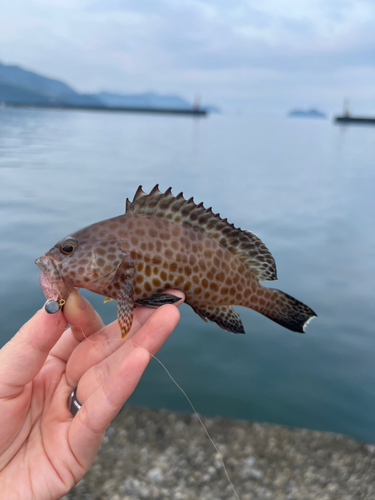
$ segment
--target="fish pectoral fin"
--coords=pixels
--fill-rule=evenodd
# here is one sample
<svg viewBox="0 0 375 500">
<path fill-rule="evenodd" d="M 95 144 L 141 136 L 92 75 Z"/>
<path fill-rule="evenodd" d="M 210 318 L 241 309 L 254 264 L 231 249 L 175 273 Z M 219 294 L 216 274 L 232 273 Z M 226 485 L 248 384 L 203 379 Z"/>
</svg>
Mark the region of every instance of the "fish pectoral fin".
<svg viewBox="0 0 375 500">
<path fill-rule="evenodd" d="M 213 306 L 193 307 L 192 305 L 194 311 L 203 319 L 206 321 L 209 320 L 215 323 L 223 329 L 232 333 L 245 333 L 243 325 L 240 317 L 237 311 L 236 311 L 230 306 Z"/>
<path fill-rule="evenodd" d="M 117 299 L 117 315 L 118 321 L 121 331 L 121 338 L 124 339 L 131 328 L 133 319 L 133 312 L 134 304 L 133 295 L 134 297 L 133 280 L 131 279 L 126 279 L 123 284 L 119 292 Z"/>
<path fill-rule="evenodd" d="M 104 299 L 104 303 L 107 303 L 112 301 L 116 299 L 114 299 L 109 297 L 105 297 Z"/>
<path fill-rule="evenodd" d="M 168 304 L 173 304 L 179 301 L 180 299 L 181 298 L 171 294 L 157 294 L 153 296 L 139 300 L 134 303 L 135 306 L 141 306 L 151 308 L 155 308 L 155 309 L 163 305 Z"/>
</svg>

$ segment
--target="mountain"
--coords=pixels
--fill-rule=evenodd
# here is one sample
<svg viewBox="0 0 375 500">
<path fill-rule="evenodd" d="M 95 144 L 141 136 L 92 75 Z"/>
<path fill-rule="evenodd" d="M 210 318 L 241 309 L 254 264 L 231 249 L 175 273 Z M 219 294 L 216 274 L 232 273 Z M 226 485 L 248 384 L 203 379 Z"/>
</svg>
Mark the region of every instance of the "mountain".
<svg viewBox="0 0 375 500">
<path fill-rule="evenodd" d="M 5 84 L 0 82 L 0 102 L 11 103 L 26 103 L 43 105 L 50 103 L 50 99 L 46 96 L 33 91 L 12 85 Z"/>
<path fill-rule="evenodd" d="M 17 66 L 7 65 L 0 64 L 0 83 L 6 84 L 30 90 L 52 98 L 62 94 L 75 94 L 74 90 L 67 85 L 57 80 L 51 79 L 23 69 Z"/>
<path fill-rule="evenodd" d="M 326 115 L 322 112 L 312 108 L 313 109 L 307 110 L 300 110 L 298 109 L 290 111 L 288 115 L 289 117 L 293 117 L 314 118 L 326 118 Z"/>
<path fill-rule="evenodd" d="M 13 65 L 5 65 L 0 62 L 0 103 L 7 103 L 15 105 L 46 105 L 109 108 L 115 107 L 165 109 L 181 109 L 192 110 L 193 106 L 187 101 L 176 95 L 161 95 L 151 92 L 131 95 L 102 92 L 95 94 L 81 94 L 75 91 L 68 85 L 58 80 L 49 78 Z M 203 107 L 201 108 L 218 112 L 216 107 Z"/>
<path fill-rule="evenodd" d="M 0 102 L 24 104 L 38 104 L 43 105 L 50 104 L 86 106 L 103 106 L 103 103 L 97 98 L 90 95 L 80 94 L 64 83 L 57 80 L 51 79 L 23 69 L 17 66 L 8 66 L 0 63 Z"/>
</svg>

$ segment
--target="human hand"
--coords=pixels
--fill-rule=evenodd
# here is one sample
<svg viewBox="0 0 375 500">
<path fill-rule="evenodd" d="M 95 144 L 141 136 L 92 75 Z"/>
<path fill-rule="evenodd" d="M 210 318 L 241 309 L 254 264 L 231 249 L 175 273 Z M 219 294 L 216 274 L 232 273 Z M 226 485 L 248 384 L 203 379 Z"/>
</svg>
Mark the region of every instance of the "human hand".
<svg viewBox="0 0 375 500">
<path fill-rule="evenodd" d="M 178 323 L 179 313 L 175 305 L 165 305 L 156 310 L 137 307 L 134 311 L 133 327 L 123 342 L 117 321 L 105 327 L 100 317 L 85 298 L 74 290 L 68 298 L 63 311 L 51 316 L 42 309 L 27 323 L 19 331 L 0 351 L 0 489 L 2 498 L 29 500 L 49 500 L 58 499 L 70 490 L 87 472 L 100 446 L 106 429 L 135 388 L 150 359 L 160 348 Z M 74 418 L 68 409 L 67 403 L 69 395 L 77 386 L 77 399 L 83 405 Z M 169 290 L 173 294 L 183 298 L 183 294 L 176 290 Z M 72 326 L 66 329 L 68 323 Z"/>
</svg>

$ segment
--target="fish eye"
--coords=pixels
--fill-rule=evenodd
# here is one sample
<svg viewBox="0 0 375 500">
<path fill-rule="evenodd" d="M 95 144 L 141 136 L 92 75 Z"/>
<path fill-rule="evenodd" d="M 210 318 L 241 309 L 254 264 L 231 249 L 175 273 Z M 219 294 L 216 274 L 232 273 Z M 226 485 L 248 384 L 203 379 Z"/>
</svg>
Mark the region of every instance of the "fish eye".
<svg viewBox="0 0 375 500">
<path fill-rule="evenodd" d="M 76 239 L 72 238 L 68 238 L 65 242 L 61 243 L 60 248 L 61 253 L 68 255 L 74 252 L 78 246 L 78 242 Z"/>
<path fill-rule="evenodd" d="M 61 248 L 61 252 L 65 254 L 69 254 L 73 252 L 74 252 L 75 248 L 72 244 L 66 244 Z"/>
</svg>

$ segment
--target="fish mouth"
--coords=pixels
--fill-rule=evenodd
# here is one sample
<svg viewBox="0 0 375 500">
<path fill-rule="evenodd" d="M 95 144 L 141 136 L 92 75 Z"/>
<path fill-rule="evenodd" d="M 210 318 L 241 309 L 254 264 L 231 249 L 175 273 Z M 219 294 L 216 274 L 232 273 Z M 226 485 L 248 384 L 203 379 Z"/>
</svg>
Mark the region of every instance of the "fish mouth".
<svg viewBox="0 0 375 500">
<path fill-rule="evenodd" d="M 39 268 L 47 277 L 50 283 L 57 283 L 60 279 L 60 273 L 57 264 L 51 256 L 43 255 L 43 256 L 35 260 L 35 263 Z"/>
<path fill-rule="evenodd" d="M 35 260 L 35 264 L 39 267 L 42 272 L 46 273 L 47 271 L 47 267 L 41 259 L 43 258 L 39 258 Z"/>
<path fill-rule="evenodd" d="M 40 285 L 47 300 L 53 300 L 58 302 L 65 301 L 74 287 L 70 280 L 63 279 L 60 275 L 58 264 L 53 257 L 44 254 L 43 256 L 35 260 L 36 265 L 40 268 L 41 272 L 39 280 Z"/>
</svg>

